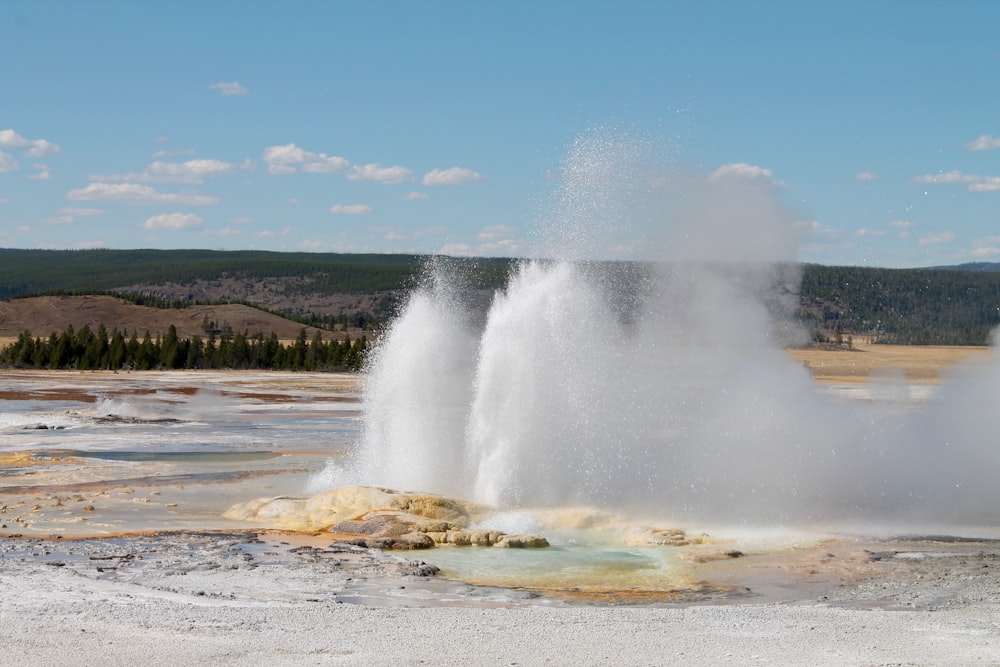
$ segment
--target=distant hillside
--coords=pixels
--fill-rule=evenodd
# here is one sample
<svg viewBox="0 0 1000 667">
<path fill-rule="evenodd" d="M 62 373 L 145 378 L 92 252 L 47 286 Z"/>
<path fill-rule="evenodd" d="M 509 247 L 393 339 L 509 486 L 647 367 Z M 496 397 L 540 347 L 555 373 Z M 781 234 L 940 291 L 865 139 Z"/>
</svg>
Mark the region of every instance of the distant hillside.
<svg viewBox="0 0 1000 667">
<path fill-rule="evenodd" d="M 1000 271 L 950 269 L 889 269 L 808 265 L 804 267 L 800 296 L 799 317 L 811 326 L 817 336 L 839 336 L 846 332 L 870 336 L 877 342 L 901 344 L 987 345 L 990 331 L 1000 324 Z"/>
<path fill-rule="evenodd" d="M 415 285 L 429 257 L 414 255 L 354 254 L 251 251 L 172 250 L 98 250 L 67 251 L 0 249 L 0 301 L 26 295 L 112 292 L 148 295 L 178 304 L 240 302 L 253 304 L 306 323 L 328 328 L 338 325 L 369 328 L 390 318 L 407 291 Z M 461 259 L 440 259 L 467 273 L 473 285 L 489 290 L 504 284 L 511 259 Z"/>
<path fill-rule="evenodd" d="M 1000 263 L 990 262 L 976 262 L 974 263 L 967 263 L 950 266 L 945 266 L 933 267 L 937 270 L 955 270 L 962 271 L 985 272 L 989 272 L 1000 271 Z"/>
<path fill-rule="evenodd" d="M 181 309 L 138 306 L 110 296 L 71 297 L 67 296 L 45 296 L 0 302 L 0 338 L 14 338 L 27 329 L 35 337 L 47 337 L 52 333 L 62 333 L 70 324 L 77 332 L 87 325 L 95 332 L 102 323 L 109 330 L 117 328 L 128 335 L 135 333 L 141 338 L 148 331 L 153 338 L 166 332 L 172 324 L 180 337 L 205 336 L 213 330 L 224 331 L 228 326 L 234 332 L 252 335 L 259 332 L 267 336 L 274 332 L 280 340 L 295 340 L 304 326 L 300 324 L 246 305 L 230 304 L 211 306 L 195 306 Z M 307 335 L 310 339 L 318 329 L 307 327 Z M 328 340 L 335 336 L 325 331 L 323 336 Z"/>
<path fill-rule="evenodd" d="M 513 260 L 437 258 L 413 255 L 396 255 L 187 250 L 104 250 L 64 251 L 0 249 L 0 300 L 27 295 L 90 294 L 105 292 L 136 296 L 161 305 L 210 307 L 217 314 L 222 304 L 240 303 L 257 306 L 299 322 L 322 328 L 377 328 L 393 315 L 430 260 L 443 263 L 462 275 L 463 283 L 480 292 L 484 305 L 494 290 L 505 286 Z M 815 342 L 836 341 L 850 335 L 864 335 L 880 342 L 901 344 L 986 345 L 990 331 L 1000 323 L 1000 263 L 979 263 L 927 269 L 889 269 L 803 265 L 798 318 L 812 331 Z M 597 270 L 615 274 L 616 305 L 627 311 L 637 300 L 646 271 L 642 264 L 597 263 Z M 172 320 L 180 314 L 200 325 L 204 311 L 172 308 L 169 312 Z M 234 330 L 254 330 L 233 316 L 230 323 Z M 106 326 L 133 326 L 109 321 Z"/>
</svg>

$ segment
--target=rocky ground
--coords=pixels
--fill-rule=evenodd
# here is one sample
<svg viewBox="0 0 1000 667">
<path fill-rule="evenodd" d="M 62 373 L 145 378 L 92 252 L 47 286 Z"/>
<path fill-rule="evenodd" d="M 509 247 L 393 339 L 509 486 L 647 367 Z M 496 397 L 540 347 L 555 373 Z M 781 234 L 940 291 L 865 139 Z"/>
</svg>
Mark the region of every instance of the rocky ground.
<svg viewBox="0 0 1000 667">
<path fill-rule="evenodd" d="M 163 664 L 301 665 L 354 664 L 677 664 L 946 665 L 995 664 L 1000 656 L 1000 546 L 995 542 L 895 541 L 862 545 L 850 542 L 827 543 L 807 557 L 785 561 L 769 575 L 753 571 L 752 559 L 724 560 L 729 576 L 740 566 L 759 589 L 678 602 L 581 604 L 524 591 L 472 586 L 440 578 L 431 564 L 431 552 L 401 557 L 292 533 L 235 531 L 207 532 L 191 531 L 78 540 L 5 538 L 0 544 L 0 611 L 5 665 Z"/>
<path fill-rule="evenodd" d="M 442 546 L 420 551 L 390 552 L 362 547 L 321 529 L 268 530 L 246 518 L 225 520 L 221 511 L 236 501 L 245 509 L 269 507 L 251 499 L 286 495 L 290 482 L 321 466 L 312 450 L 238 463 L 259 473 L 253 480 L 205 478 L 218 463 L 75 463 L 11 454 L 0 462 L 6 470 L 0 537 L 0 665 L 127 665 L 228 664 L 232 665 L 429 664 L 540 665 L 544 664 L 959 665 L 1000 663 L 1000 541 L 926 536 L 888 539 L 846 536 L 777 543 L 732 539 L 698 545 L 661 545 L 680 552 L 686 575 L 674 590 L 585 591 L 469 585 L 436 570 L 435 549 L 496 548 Z M 342 387 L 330 387 L 331 378 L 305 375 L 288 377 L 227 375 L 221 395 L 253 393 L 283 405 L 298 401 L 298 390 L 322 388 L 323 401 L 339 407 Z M 132 533 L 137 515 L 145 525 L 170 525 L 169 529 Z M 84 391 L 86 375 L 74 375 L 72 392 Z M 76 488 L 98 476 L 103 486 Z M 39 490 L 34 478 L 44 474 L 49 485 Z M 85 525 L 91 537 L 71 537 Z M 222 379 L 202 373 L 199 383 Z M 183 387 L 193 378 L 174 374 Z"/>
</svg>

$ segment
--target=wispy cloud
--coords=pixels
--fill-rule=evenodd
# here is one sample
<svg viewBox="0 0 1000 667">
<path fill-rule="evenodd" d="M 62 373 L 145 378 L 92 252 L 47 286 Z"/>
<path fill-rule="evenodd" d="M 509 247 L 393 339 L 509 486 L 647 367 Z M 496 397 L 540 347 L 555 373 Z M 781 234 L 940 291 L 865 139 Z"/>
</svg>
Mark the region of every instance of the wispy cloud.
<svg viewBox="0 0 1000 667">
<path fill-rule="evenodd" d="M 425 200 L 430 198 L 430 194 L 414 191 L 403 196 L 402 199 L 409 201 Z"/>
<path fill-rule="evenodd" d="M 952 242 L 955 238 L 954 234 L 951 232 L 941 232 L 943 233 L 930 234 L 922 236 L 918 238 L 918 245 L 924 246 L 927 245 L 938 245 Z"/>
<path fill-rule="evenodd" d="M 994 137 L 988 134 L 985 134 L 966 144 L 966 148 L 970 151 L 980 151 L 1000 149 L 1000 137 Z"/>
<path fill-rule="evenodd" d="M 371 231 L 381 233 L 384 240 L 397 241 L 410 241 L 431 235 L 440 235 L 448 233 L 448 228 L 442 224 L 424 228 L 411 231 L 406 230 L 400 227 L 376 227 L 370 228 Z"/>
<path fill-rule="evenodd" d="M 50 224 L 70 224 L 74 223 L 77 217 L 83 217 L 101 215 L 107 213 L 103 209 L 89 208 L 75 208 L 65 207 L 58 210 L 58 215 L 49 217 L 44 221 Z"/>
<path fill-rule="evenodd" d="M 22 150 L 25 157 L 32 158 L 36 158 L 43 157 L 47 155 L 60 152 L 61 148 L 57 145 L 45 139 L 40 139 L 30 140 L 20 135 L 12 129 L 0 130 L 0 148 L 9 149 Z"/>
<path fill-rule="evenodd" d="M 348 179 L 354 181 L 372 181 L 387 184 L 399 184 L 412 179 L 412 171 L 402 166 L 383 167 L 378 163 L 361 166 L 353 166 L 347 175 Z"/>
<path fill-rule="evenodd" d="M 185 155 L 192 155 L 197 154 L 197 151 L 193 149 L 174 149 L 170 150 L 164 149 L 160 149 L 151 156 L 155 159 L 167 158 Z"/>
<path fill-rule="evenodd" d="M 344 157 L 306 150 L 295 144 L 290 144 L 270 146 L 264 149 L 263 160 L 268 166 L 269 174 L 292 174 L 300 171 L 308 173 L 344 173 L 349 180 L 378 182 L 386 184 L 399 184 L 413 179 L 413 175 L 410 169 L 400 166 L 385 167 L 377 163 L 362 165 L 354 165 Z"/>
<path fill-rule="evenodd" d="M 196 159 L 180 163 L 157 161 L 153 162 L 142 172 L 136 173 L 113 175 L 93 175 L 90 180 L 108 182 L 149 182 L 199 184 L 207 179 L 232 174 L 237 168 L 237 164 L 211 159 Z"/>
<path fill-rule="evenodd" d="M 928 174 L 915 177 L 910 181 L 916 184 L 966 184 L 969 191 L 990 192 L 1000 191 L 1000 177 L 994 176 L 984 176 L 972 174 L 965 174 L 957 170 L 953 170 L 936 174 Z"/>
<path fill-rule="evenodd" d="M 974 257 L 979 258 L 993 257 L 1000 256 L 1000 237 L 995 236 L 978 239 L 973 243 L 974 247 L 970 254 Z"/>
<path fill-rule="evenodd" d="M 71 190 L 67 195 L 67 199 L 77 201 L 120 201 L 137 205 L 148 204 L 169 204 L 202 206 L 219 204 L 218 198 L 204 195 L 172 193 L 162 193 L 149 186 L 130 183 L 93 183 L 83 188 Z"/>
<path fill-rule="evenodd" d="M 147 219 L 142 226 L 147 229 L 166 229 L 177 230 L 186 229 L 199 226 L 204 221 L 201 217 L 195 214 L 173 213 L 153 216 Z"/>
<path fill-rule="evenodd" d="M 915 225 L 914 223 L 905 220 L 896 219 L 889 221 L 888 226 L 892 229 L 898 229 L 897 238 L 902 239 L 910 238 L 910 233 L 909 228 Z"/>
<path fill-rule="evenodd" d="M 314 173 L 333 173 L 344 172 L 351 168 L 351 163 L 343 157 L 326 155 L 326 153 L 308 151 L 291 142 L 291 144 L 271 146 L 264 149 L 263 158 L 271 174 L 285 174 L 294 173 L 300 169 L 305 172 Z"/>
<path fill-rule="evenodd" d="M 16 171 L 20 169 L 18 162 L 14 158 L 14 157 L 0 150 L 0 173 L 6 173 Z"/>
<path fill-rule="evenodd" d="M 32 166 L 37 172 L 27 176 L 27 178 L 35 180 L 49 180 L 51 176 L 48 165 L 37 163 Z"/>
<path fill-rule="evenodd" d="M 873 172 L 869 171 L 865 171 L 855 175 L 855 179 L 859 181 L 872 181 L 877 180 L 878 176 Z"/>
<path fill-rule="evenodd" d="M 493 225 L 481 229 L 478 233 L 474 244 L 455 242 L 446 244 L 439 249 L 440 254 L 455 256 L 495 256 L 514 257 L 522 255 L 527 247 L 526 240 L 519 238 L 516 228 L 504 225 Z"/>
<path fill-rule="evenodd" d="M 335 204 L 330 207 L 329 212 L 336 215 L 365 215 L 370 214 L 373 210 L 371 206 L 364 204 Z"/>
<path fill-rule="evenodd" d="M 912 179 L 912 182 L 916 184 L 942 184 L 973 183 L 979 181 L 983 177 L 965 174 L 957 170 L 952 170 L 947 172 L 943 172 L 936 174 L 929 174 L 918 176 Z"/>
<path fill-rule="evenodd" d="M 776 178 L 771 169 L 745 163 L 730 163 L 719 167 L 708 176 L 708 181 L 713 182 L 728 179 L 740 179 L 765 183 L 771 186 L 779 188 L 784 188 L 788 187 L 786 183 Z"/>
<path fill-rule="evenodd" d="M 478 182 L 482 180 L 482 176 L 477 172 L 470 169 L 459 167 L 453 167 L 446 169 L 435 169 L 425 174 L 422 180 L 422 184 L 426 186 L 455 186 Z"/>
<path fill-rule="evenodd" d="M 983 177 L 981 181 L 974 183 L 969 186 L 969 191 L 990 192 L 1000 191 L 1000 177 Z"/>
<path fill-rule="evenodd" d="M 211 84 L 210 88 L 218 91 L 223 95 L 227 96 L 236 95 L 245 95 L 249 93 L 248 89 L 241 85 L 239 82 L 234 81 L 232 82 L 222 82 Z"/>
</svg>

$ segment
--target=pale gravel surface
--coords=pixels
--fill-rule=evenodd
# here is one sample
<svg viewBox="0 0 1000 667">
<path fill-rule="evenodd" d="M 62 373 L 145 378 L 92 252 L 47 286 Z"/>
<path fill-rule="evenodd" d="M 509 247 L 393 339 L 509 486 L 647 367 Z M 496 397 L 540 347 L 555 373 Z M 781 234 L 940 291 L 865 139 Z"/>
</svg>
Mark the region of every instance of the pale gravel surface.
<svg viewBox="0 0 1000 667">
<path fill-rule="evenodd" d="M 219 501 L 239 496 L 242 488 L 237 484 L 123 489 L 111 484 L 105 496 L 95 491 L 77 503 L 55 488 L 39 500 L 29 493 L 21 507 L 8 493 L 7 535 L 20 531 L 34 538 L 0 537 L 0 667 L 43 665 L 385 665 L 418 664 L 445 665 L 1000 665 L 1000 542 L 947 542 L 923 540 L 857 544 L 840 542 L 793 554 L 761 553 L 700 564 L 706 578 L 750 593 L 722 595 L 699 591 L 700 603 L 612 605 L 573 604 L 522 592 L 470 586 L 434 577 L 421 559 L 434 563 L 433 551 L 398 556 L 298 542 L 294 536 L 270 535 L 262 542 L 242 530 L 173 532 L 103 539 L 40 539 L 46 535 L 79 529 L 81 524 L 55 522 L 66 513 L 83 516 L 93 532 L 100 521 L 109 522 L 108 531 L 127 530 L 122 508 L 140 508 L 141 526 L 221 527 Z M 256 391 L 287 390 L 290 379 L 272 375 Z M 215 375 L 169 376 L 170 382 L 212 381 Z M 253 498 L 280 476 L 254 479 Z M 253 375 L 232 374 L 225 381 L 258 382 Z M 96 512 L 82 512 L 88 502 L 97 506 Z M 315 378 L 326 391 L 329 378 Z"/>
<path fill-rule="evenodd" d="M 480 589 L 431 577 L 421 561 L 344 548 L 298 546 L 273 535 L 262 543 L 245 533 L 192 533 L 80 541 L 3 539 L 0 546 L 0 665 L 400 665 L 727 664 L 792 665 L 963 665 L 1000 663 L 1000 620 L 996 544 L 912 545 L 875 554 L 873 564 L 883 568 L 875 579 L 830 589 L 825 596 L 779 602 L 755 602 L 753 598 L 734 598 L 724 604 L 617 606 L 576 605 L 495 589 Z M 432 561 L 432 551 L 418 555 Z"/>
</svg>

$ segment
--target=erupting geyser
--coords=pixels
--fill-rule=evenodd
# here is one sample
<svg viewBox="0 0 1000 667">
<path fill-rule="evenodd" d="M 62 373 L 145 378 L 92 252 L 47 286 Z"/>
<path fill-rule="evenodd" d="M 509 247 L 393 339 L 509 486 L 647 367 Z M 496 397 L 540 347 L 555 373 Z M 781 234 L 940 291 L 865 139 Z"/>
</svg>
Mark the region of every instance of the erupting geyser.
<svg viewBox="0 0 1000 667">
<path fill-rule="evenodd" d="M 595 133 L 578 141 L 566 163 L 555 214 L 539 235 L 538 254 L 547 259 L 520 262 L 484 314 L 473 306 L 460 280 L 436 264 L 374 350 L 364 383 L 364 443 L 349 468 L 328 472 L 327 479 L 455 495 L 503 508 L 587 504 L 711 522 L 797 525 L 831 523 L 933 527 L 996 526 L 1000 515 L 1000 446 L 1000 365 L 993 363 L 952 379 L 928 407 L 904 410 L 887 401 L 851 402 L 816 390 L 807 371 L 781 352 L 798 335 L 789 315 L 797 297 L 796 227 L 777 202 L 772 185 L 750 169 L 730 168 L 696 180 L 652 168 L 642 145 Z M 594 261 L 608 258 L 645 260 L 642 264 Z"/>
</svg>

